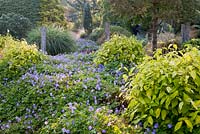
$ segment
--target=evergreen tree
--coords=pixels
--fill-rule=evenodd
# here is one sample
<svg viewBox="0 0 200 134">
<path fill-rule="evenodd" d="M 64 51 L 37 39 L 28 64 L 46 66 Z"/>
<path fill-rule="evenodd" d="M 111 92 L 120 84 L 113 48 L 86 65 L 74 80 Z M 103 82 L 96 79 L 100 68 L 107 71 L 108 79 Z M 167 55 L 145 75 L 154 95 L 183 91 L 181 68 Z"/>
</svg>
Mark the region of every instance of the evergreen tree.
<svg viewBox="0 0 200 134">
<path fill-rule="evenodd" d="M 86 2 L 84 5 L 83 12 L 83 26 L 87 34 L 90 34 L 92 31 L 92 18 L 91 14 L 90 7 L 89 3 Z"/>
</svg>

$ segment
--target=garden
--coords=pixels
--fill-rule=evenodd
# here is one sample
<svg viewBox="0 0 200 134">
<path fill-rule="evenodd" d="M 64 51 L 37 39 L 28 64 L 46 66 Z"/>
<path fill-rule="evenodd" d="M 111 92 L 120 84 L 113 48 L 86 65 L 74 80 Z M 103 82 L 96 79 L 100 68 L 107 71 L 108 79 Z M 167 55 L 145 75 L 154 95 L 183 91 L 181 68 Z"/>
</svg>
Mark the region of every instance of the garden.
<svg viewBox="0 0 200 134">
<path fill-rule="evenodd" d="M 0 42 L 0 134 L 196 134 L 200 133 L 200 19 L 200 0 L 179 0 L 175 2 L 171 0 L 131 0 L 52 0 L 22 0 L 18 3 L 14 0 L 0 0 Z M 46 27 L 45 50 L 42 49 L 41 27 Z"/>
</svg>

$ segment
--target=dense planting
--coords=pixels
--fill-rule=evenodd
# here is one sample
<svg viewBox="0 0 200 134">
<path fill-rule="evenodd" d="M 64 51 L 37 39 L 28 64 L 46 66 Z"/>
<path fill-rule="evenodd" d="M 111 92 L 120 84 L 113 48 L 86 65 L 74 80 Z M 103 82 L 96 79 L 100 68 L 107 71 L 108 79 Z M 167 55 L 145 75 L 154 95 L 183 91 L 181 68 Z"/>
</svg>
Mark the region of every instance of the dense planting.
<svg viewBox="0 0 200 134">
<path fill-rule="evenodd" d="M 19 77 L 12 76 L 13 80 L 7 79 L 2 79 L 0 86 L 1 90 L 0 91 L 0 133 L 48 133 L 54 132 L 57 133 L 111 133 L 118 134 L 126 132 L 127 133 L 133 133 L 134 129 L 124 122 L 123 118 L 119 117 L 120 112 L 124 110 L 124 106 L 120 106 L 118 95 L 119 93 L 119 86 L 121 83 L 120 74 L 114 76 L 115 72 L 111 75 L 104 71 L 104 66 L 97 67 L 92 62 L 93 54 L 81 54 L 75 53 L 71 55 L 61 55 L 50 57 L 42 62 L 32 65 L 26 72 L 22 74 L 18 71 Z M 3 72 L 6 76 L 9 72 Z M 25 49 L 31 47 L 26 45 Z M 21 62 L 21 59 L 15 59 Z"/>
<path fill-rule="evenodd" d="M 127 90 L 126 97 L 129 103 L 127 113 L 126 115 L 129 117 L 131 123 L 136 124 L 142 124 L 147 133 L 151 131 L 161 133 L 188 133 L 198 130 L 200 114 L 199 116 L 199 102 L 200 98 L 199 94 L 200 82 L 200 53 L 196 48 L 192 48 L 191 50 L 183 54 L 174 51 L 164 55 L 158 50 L 154 57 L 146 57 L 145 61 L 138 67 L 138 73 L 133 77 L 129 79 L 130 83 Z"/>
</svg>

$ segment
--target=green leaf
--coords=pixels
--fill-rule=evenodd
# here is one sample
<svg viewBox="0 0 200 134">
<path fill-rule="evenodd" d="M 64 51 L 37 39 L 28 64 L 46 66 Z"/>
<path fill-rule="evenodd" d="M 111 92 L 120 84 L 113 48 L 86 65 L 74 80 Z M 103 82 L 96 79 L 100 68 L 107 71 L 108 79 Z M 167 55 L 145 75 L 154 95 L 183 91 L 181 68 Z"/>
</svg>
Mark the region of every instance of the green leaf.
<svg viewBox="0 0 200 134">
<path fill-rule="evenodd" d="M 181 111 L 184 104 L 184 102 L 180 102 L 182 103 L 179 103 L 179 110 Z"/>
<path fill-rule="evenodd" d="M 186 119 L 188 120 L 184 120 L 188 128 L 190 128 L 192 131 L 193 127 L 193 126 L 190 120 Z"/>
<path fill-rule="evenodd" d="M 126 82 L 128 80 L 128 76 L 124 74 L 123 77 L 123 78 Z"/>
<path fill-rule="evenodd" d="M 175 132 L 181 128 L 183 122 L 181 121 L 179 122 L 175 125 L 174 132 L 175 130 Z"/>
<path fill-rule="evenodd" d="M 189 102 L 193 101 L 192 100 L 186 93 L 183 93 L 183 97 L 184 101 Z"/>
<path fill-rule="evenodd" d="M 196 76 L 196 72 L 194 70 L 190 72 L 189 71 L 190 76 L 195 80 L 197 75 Z"/>
<path fill-rule="evenodd" d="M 156 118 L 158 118 L 160 116 L 161 110 L 162 109 L 158 108 L 155 113 L 156 113 Z"/>
<path fill-rule="evenodd" d="M 162 120 L 165 120 L 167 113 L 167 111 L 166 110 L 162 110 L 161 113 Z"/>
<path fill-rule="evenodd" d="M 148 90 L 147 89 L 146 94 L 149 99 L 151 99 L 152 91 L 153 90 Z"/>
<path fill-rule="evenodd" d="M 178 100 L 176 99 L 175 98 L 172 102 L 172 108 L 176 107 L 178 103 Z"/>
<path fill-rule="evenodd" d="M 200 124 L 200 116 L 198 115 L 197 114 L 195 121 L 195 125 Z"/>
<path fill-rule="evenodd" d="M 149 124 L 152 125 L 153 125 L 153 120 L 151 116 L 149 116 L 148 119 L 147 119 Z"/>
<path fill-rule="evenodd" d="M 175 97 L 179 95 L 179 93 L 180 92 L 176 91 L 171 95 L 170 96 L 171 100 L 175 98 Z"/>
<path fill-rule="evenodd" d="M 172 98 L 168 97 L 165 103 L 165 108 L 168 109 L 171 101 L 171 99 Z"/>
</svg>

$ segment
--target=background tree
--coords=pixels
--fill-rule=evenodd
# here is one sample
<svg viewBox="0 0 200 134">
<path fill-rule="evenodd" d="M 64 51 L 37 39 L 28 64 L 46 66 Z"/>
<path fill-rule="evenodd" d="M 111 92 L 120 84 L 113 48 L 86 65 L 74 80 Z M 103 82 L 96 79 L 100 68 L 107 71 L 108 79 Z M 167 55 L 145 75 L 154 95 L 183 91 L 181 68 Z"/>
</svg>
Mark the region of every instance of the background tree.
<svg viewBox="0 0 200 134">
<path fill-rule="evenodd" d="M 41 19 L 39 23 L 40 25 L 45 24 L 49 24 L 54 23 L 58 25 L 65 26 L 67 25 L 64 14 L 64 8 L 61 4 L 61 1 L 59 0 L 41 0 L 40 5 L 40 15 Z"/>
<path fill-rule="evenodd" d="M 10 34 L 14 37 L 19 39 L 24 38 L 25 38 L 28 31 L 31 30 L 32 26 L 32 24 L 29 19 L 21 15 L 12 13 L 8 13 L 6 14 L 2 14 L 4 15 L 0 16 L 0 34 L 5 35 L 9 32 L 9 34 Z"/>
<path fill-rule="evenodd" d="M 87 34 L 90 34 L 92 31 L 92 26 L 93 28 L 92 23 L 92 18 L 90 8 L 90 6 L 88 2 L 87 1 L 84 5 L 83 12 L 83 26 Z"/>
<path fill-rule="evenodd" d="M 0 15 L 1 17 L 3 13 L 4 14 L 13 13 L 22 15 L 27 18 L 29 18 L 31 22 L 32 22 L 35 26 L 37 22 L 40 21 L 40 13 L 39 15 L 40 7 L 40 0 L 0 0 Z"/>
<path fill-rule="evenodd" d="M 79 28 L 83 26 L 83 18 L 82 20 L 84 13 L 84 8 L 86 4 L 89 4 L 90 8 L 90 12 L 91 16 L 93 19 L 92 24 L 93 26 L 97 26 L 100 25 L 99 11 L 98 0 L 62 0 L 62 4 L 65 6 L 68 11 L 66 12 L 71 12 L 67 14 L 67 16 L 68 20 L 74 23 L 77 29 L 78 28 Z"/>
<path fill-rule="evenodd" d="M 176 0 L 178 1 L 170 0 L 123 0 L 124 1 L 118 0 L 109 0 L 109 1 L 112 6 L 113 10 L 117 12 L 118 14 L 128 16 L 126 17 L 131 17 L 136 16 L 141 20 L 145 19 L 148 17 L 150 17 L 150 31 L 152 34 L 152 50 L 154 51 L 157 47 L 157 35 L 158 25 L 160 20 L 186 20 L 185 18 L 188 18 L 195 14 L 192 13 L 194 12 L 190 12 L 184 9 L 190 6 L 192 7 L 189 7 L 194 9 L 192 10 L 198 9 L 194 6 L 193 2 L 194 3 L 198 4 L 200 1 L 198 0 L 190 0 L 192 1 L 186 0 Z M 183 2 L 189 4 L 185 7 L 183 4 Z M 187 15 L 185 15 L 185 12 L 187 12 Z"/>
</svg>

